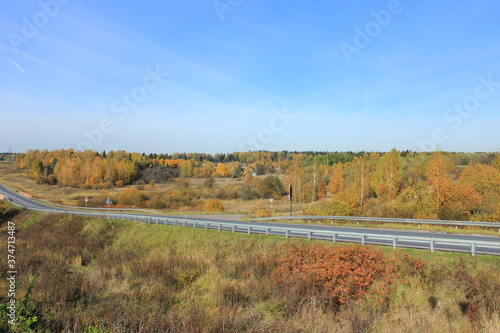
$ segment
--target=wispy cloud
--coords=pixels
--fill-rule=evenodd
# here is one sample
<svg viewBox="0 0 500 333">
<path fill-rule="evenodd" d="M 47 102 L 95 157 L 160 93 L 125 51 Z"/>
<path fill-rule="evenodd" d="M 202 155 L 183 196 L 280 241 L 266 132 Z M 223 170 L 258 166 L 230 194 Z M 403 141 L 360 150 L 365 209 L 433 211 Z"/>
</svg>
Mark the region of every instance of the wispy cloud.
<svg viewBox="0 0 500 333">
<path fill-rule="evenodd" d="M 27 71 L 23 68 L 15 61 L 9 58 L 5 57 L 5 58 L 9 63 L 13 65 L 13 67 L 19 71 L 20 72 L 26 75 L 29 75 Z"/>
</svg>

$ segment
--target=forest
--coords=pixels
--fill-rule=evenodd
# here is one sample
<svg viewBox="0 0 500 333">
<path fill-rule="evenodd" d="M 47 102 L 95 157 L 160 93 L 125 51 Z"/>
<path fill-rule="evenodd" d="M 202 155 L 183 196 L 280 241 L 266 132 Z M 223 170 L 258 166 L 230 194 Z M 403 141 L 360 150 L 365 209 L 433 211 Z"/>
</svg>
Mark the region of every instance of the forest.
<svg viewBox="0 0 500 333">
<path fill-rule="evenodd" d="M 89 150 L 83 152 L 69 149 L 50 151 L 30 150 L 25 153 L 15 155 L 14 168 L 25 170 L 37 183 L 65 187 L 76 187 L 84 189 L 103 189 L 126 187 L 118 201 L 124 205 L 162 209 L 205 205 L 208 199 L 217 209 L 219 202 L 211 200 L 271 198 L 286 200 L 290 185 L 293 189 L 292 201 L 309 214 L 354 215 L 462 220 L 500 221 L 500 153 L 417 152 L 393 150 L 389 152 L 280 152 L 259 151 L 212 155 L 192 153 L 158 154 L 131 153 L 123 151 L 97 152 Z M 213 178 L 231 178 L 242 179 L 241 183 L 223 188 L 213 188 Z M 155 184 L 174 182 L 179 185 L 176 189 L 162 192 L 155 190 Z M 189 179 L 204 178 L 203 188 L 192 188 Z"/>
</svg>

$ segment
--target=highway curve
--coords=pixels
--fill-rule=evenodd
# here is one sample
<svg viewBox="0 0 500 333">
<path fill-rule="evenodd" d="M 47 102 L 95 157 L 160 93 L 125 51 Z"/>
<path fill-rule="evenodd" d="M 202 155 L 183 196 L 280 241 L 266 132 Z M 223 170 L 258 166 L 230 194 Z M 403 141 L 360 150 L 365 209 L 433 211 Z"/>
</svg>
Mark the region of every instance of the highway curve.
<svg viewBox="0 0 500 333">
<path fill-rule="evenodd" d="M 366 234 L 393 237 L 409 238 L 413 237 L 417 238 L 440 239 L 449 239 L 450 241 L 493 242 L 493 247 L 484 247 L 477 253 L 500 255 L 500 237 L 496 236 L 489 236 L 443 233 L 417 230 L 403 230 L 383 229 L 360 227 L 350 227 L 284 223 L 268 222 L 249 222 L 214 219 L 194 215 L 191 217 L 153 214 L 143 213 L 120 213 L 110 212 L 105 215 L 114 218 L 129 219 L 147 221 L 158 221 L 162 220 L 167 221 L 180 220 L 204 223 L 209 222 L 229 224 L 236 226 L 236 230 L 243 232 L 250 226 L 256 228 L 260 227 L 264 228 L 267 227 L 286 228 L 290 230 L 290 235 L 300 237 L 300 232 L 294 232 L 294 230 L 302 230 L 307 229 L 332 232 Z M 68 208 L 51 206 L 39 201 L 35 199 L 30 199 L 13 191 L 0 184 L 0 192 L 14 204 L 20 207 L 27 209 L 57 214 L 66 213 L 93 216 L 104 213 L 69 207 Z M 397 244 L 402 247 L 428 248 L 414 242 L 409 241 Z M 441 248 L 435 248 L 435 250 L 439 250 L 463 252 L 463 247 L 446 246 Z M 340 236 L 337 241 L 356 242 L 355 239 Z M 378 244 L 372 241 L 371 244 L 390 245 L 388 241 L 380 241 Z M 317 239 L 323 239 L 326 237 L 318 236 Z M 279 234 L 277 231 L 273 234 Z"/>
</svg>

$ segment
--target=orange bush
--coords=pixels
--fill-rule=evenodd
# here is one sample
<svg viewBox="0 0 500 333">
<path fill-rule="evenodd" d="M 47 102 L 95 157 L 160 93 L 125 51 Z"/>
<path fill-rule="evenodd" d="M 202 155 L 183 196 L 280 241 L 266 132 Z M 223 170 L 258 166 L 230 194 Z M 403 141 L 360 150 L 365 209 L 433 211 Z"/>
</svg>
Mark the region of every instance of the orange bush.
<svg viewBox="0 0 500 333">
<path fill-rule="evenodd" d="M 258 218 L 265 217 L 270 217 L 272 216 L 271 212 L 270 212 L 267 210 L 263 209 L 259 209 L 256 213 L 256 214 Z"/>
<path fill-rule="evenodd" d="M 359 299 L 369 293 L 380 295 L 380 299 L 389 292 L 389 288 L 396 269 L 392 261 L 385 258 L 380 250 L 357 245 L 339 247 L 314 244 L 310 245 L 286 243 L 281 250 L 272 255 L 271 260 L 276 268 L 273 273 L 273 279 L 275 284 L 282 289 L 295 288 L 300 285 L 304 294 L 326 294 L 335 303 L 344 303 L 349 299 Z"/>
<path fill-rule="evenodd" d="M 217 199 L 211 199 L 213 200 L 209 200 L 204 204 L 203 209 L 203 211 L 212 212 L 222 212 L 224 211 L 224 207 L 221 201 Z"/>
</svg>

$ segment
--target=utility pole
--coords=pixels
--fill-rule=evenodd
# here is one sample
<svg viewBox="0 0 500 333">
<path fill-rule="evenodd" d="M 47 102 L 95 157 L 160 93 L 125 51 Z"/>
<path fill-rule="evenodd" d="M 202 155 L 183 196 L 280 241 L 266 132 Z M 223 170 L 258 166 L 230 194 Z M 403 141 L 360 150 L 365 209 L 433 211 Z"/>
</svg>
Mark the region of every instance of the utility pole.
<svg viewBox="0 0 500 333">
<path fill-rule="evenodd" d="M 290 184 L 289 188 L 289 192 L 290 208 L 290 216 L 292 216 L 292 201 L 293 195 L 292 191 L 293 189 L 291 184 Z"/>
</svg>

